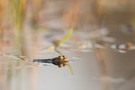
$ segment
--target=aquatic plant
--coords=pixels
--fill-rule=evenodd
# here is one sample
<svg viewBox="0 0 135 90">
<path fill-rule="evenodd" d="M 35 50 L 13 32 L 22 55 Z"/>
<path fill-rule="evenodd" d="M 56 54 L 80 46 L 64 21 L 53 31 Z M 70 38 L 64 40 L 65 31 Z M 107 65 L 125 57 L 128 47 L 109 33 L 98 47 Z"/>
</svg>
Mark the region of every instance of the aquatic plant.
<svg viewBox="0 0 135 90">
<path fill-rule="evenodd" d="M 62 44 L 64 44 L 70 37 L 73 32 L 73 27 L 71 27 L 69 31 L 65 37 L 59 42 L 58 46 L 55 47 L 55 51 L 57 52 L 62 56 L 64 55 L 56 48 Z M 67 64 L 71 74 L 73 74 L 73 70 L 69 62 L 68 64 Z"/>
<path fill-rule="evenodd" d="M 14 44 L 15 48 L 19 51 L 19 54 L 22 54 L 22 50 L 23 52 L 22 47 L 22 42 L 23 42 L 22 38 L 23 40 L 22 36 L 23 30 L 22 32 L 24 17 L 25 16 L 26 2 L 28 0 L 12 0 L 10 1 L 11 3 L 11 7 L 12 15 L 12 19 L 14 31 L 15 39 L 15 46 Z"/>
</svg>

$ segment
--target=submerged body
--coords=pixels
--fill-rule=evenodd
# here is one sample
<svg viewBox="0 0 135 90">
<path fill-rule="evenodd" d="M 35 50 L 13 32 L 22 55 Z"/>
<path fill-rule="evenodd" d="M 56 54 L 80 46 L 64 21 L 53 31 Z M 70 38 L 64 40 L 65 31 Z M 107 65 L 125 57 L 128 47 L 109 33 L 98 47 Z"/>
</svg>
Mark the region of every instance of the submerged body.
<svg viewBox="0 0 135 90">
<path fill-rule="evenodd" d="M 34 59 L 33 62 L 44 63 L 53 63 L 55 59 Z"/>
<path fill-rule="evenodd" d="M 36 63 L 34 62 L 41 63 L 48 63 L 56 65 L 59 67 L 63 67 L 67 65 L 68 63 L 68 59 L 64 56 L 57 56 L 59 57 L 48 59 L 34 59 L 32 62 Z"/>
</svg>

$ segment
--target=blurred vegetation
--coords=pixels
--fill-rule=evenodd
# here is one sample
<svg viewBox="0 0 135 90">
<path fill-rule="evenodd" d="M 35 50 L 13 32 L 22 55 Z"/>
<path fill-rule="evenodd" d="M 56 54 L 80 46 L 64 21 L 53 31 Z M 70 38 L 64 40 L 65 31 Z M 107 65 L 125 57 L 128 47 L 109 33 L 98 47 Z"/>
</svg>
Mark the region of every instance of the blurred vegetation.
<svg viewBox="0 0 135 90">
<path fill-rule="evenodd" d="M 0 0 L 0 51 L 17 50 L 18 50 L 17 55 L 29 56 L 30 53 L 35 51 L 38 50 L 32 47 L 38 47 L 39 40 L 38 36 L 40 36 L 40 30 L 41 28 L 43 32 L 47 30 L 59 30 L 63 31 L 65 30 L 69 30 L 69 32 L 66 37 L 62 39 L 59 43 L 55 43 L 57 47 L 58 46 L 62 44 L 68 40 L 74 30 L 90 31 L 92 30 L 99 29 L 103 27 L 110 27 L 114 26 L 127 25 L 134 29 L 135 27 L 135 1 L 133 0 Z M 8 77 L 11 78 L 14 70 L 12 72 L 12 70 L 8 72 Z M 108 90 L 106 86 L 106 81 L 104 85 L 104 90 Z M 70 70 L 70 72 L 73 73 L 72 69 L 69 64 Z M 11 68 L 15 65 L 13 65 L 13 66 L 9 64 L 8 67 Z"/>
<path fill-rule="evenodd" d="M 16 48 L 20 50 L 20 54 L 24 55 L 28 54 L 27 53 L 25 49 L 28 46 L 26 37 L 31 36 L 31 38 L 35 39 L 35 36 L 41 27 L 44 29 L 53 30 L 58 29 L 63 30 L 66 28 L 70 28 L 72 27 L 76 29 L 74 30 L 90 30 L 94 27 L 92 26 L 99 28 L 105 26 L 114 25 L 129 24 L 133 26 L 134 26 L 135 20 L 134 10 L 135 6 L 134 3 L 135 1 L 131 0 L 82 0 L 84 1 L 78 0 L 61 0 L 57 1 L 53 0 L 24 0 L 0 0 L 0 50 L 4 50 L 5 49 L 1 47 L 4 46 L 11 46 L 7 48 L 12 48 L 12 47 Z M 91 26 L 91 28 L 88 27 Z M 31 43 L 33 43 L 32 40 Z"/>
</svg>

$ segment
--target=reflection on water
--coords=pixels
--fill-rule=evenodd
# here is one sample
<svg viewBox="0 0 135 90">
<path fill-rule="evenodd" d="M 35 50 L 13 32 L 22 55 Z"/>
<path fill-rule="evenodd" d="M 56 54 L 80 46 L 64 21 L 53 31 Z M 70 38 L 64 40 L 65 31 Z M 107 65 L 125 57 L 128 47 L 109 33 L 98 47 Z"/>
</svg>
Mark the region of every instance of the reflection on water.
<svg viewBox="0 0 135 90">
<path fill-rule="evenodd" d="M 10 57 L 6 56 L 2 56 L 0 57 L 1 67 L 1 78 L 6 79 L 4 80 L 0 79 L 2 84 L 1 85 L 2 90 L 46 90 L 44 89 L 52 90 L 56 89 L 56 87 L 60 90 L 77 90 L 75 89 L 82 90 L 82 89 L 89 90 L 89 88 L 92 88 L 97 90 L 100 88 L 101 88 L 98 69 L 97 62 L 93 53 L 78 52 L 74 52 L 70 53 L 64 53 L 69 57 L 75 62 L 71 63 L 72 69 L 73 67 L 74 74 L 72 75 L 69 70 L 68 67 L 58 68 L 58 67 L 53 65 L 43 66 L 42 65 L 36 66 L 33 65 L 24 61 L 13 59 Z M 94 87 L 95 83 L 98 87 Z M 54 54 L 55 56 L 55 53 L 51 53 Z M 95 65 L 93 64 L 94 62 L 95 64 Z"/>
<path fill-rule="evenodd" d="M 61 40 L 59 39 L 65 35 L 55 38 L 57 34 L 50 37 L 52 38 L 44 38 L 50 34 L 50 32 L 43 33 L 39 33 L 38 41 L 37 46 L 33 45 L 34 46 L 33 51 L 29 57 L 27 56 L 18 56 L 15 54 L 16 50 L 11 50 L 3 52 L 0 53 L 0 86 L 1 90 L 46 90 L 44 89 L 51 90 L 56 90 L 56 88 L 60 90 L 89 90 L 90 88 L 93 90 L 127 90 L 131 88 L 134 88 L 134 84 L 132 87 L 132 83 L 134 82 L 134 57 L 134 44 L 132 40 L 133 36 L 128 34 L 129 35 L 122 38 L 124 34 L 121 34 L 121 32 L 116 31 L 112 31 L 106 32 L 107 28 L 105 29 L 101 29 L 100 34 L 97 34 L 97 31 L 85 32 L 77 31 L 74 32 L 72 37 L 66 42 L 58 48 L 69 60 L 69 64 L 70 63 L 73 70 L 73 74 L 71 74 L 69 69 L 68 66 L 61 68 L 58 67 L 52 64 L 48 64 L 44 65 L 40 63 L 39 64 L 35 64 L 31 61 L 34 59 L 41 59 L 39 58 L 46 59 L 53 58 L 59 56 L 59 53 L 56 52 L 54 48 L 52 43 L 53 39 L 56 39 Z M 88 36 L 90 33 L 94 33 L 90 37 Z M 116 32 L 119 33 L 118 35 L 115 34 Z M 123 52 L 119 51 L 122 50 Z"/>
<path fill-rule="evenodd" d="M 135 0 L 0 0 L 0 90 L 66 90 L 135 90 L 135 86 L 134 84 L 135 80 L 134 75 L 135 67 L 135 61 L 134 57 L 135 51 L 135 39 L 134 41 L 135 33 L 135 15 L 134 11 L 135 7 Z M 52 62 L 49 64 L 33 63 L 33 59 L 51 59 L 59 56 L 61 53 L 69 59 L 70 65 L 60 68 L 56 65 L 52 64 Z M 74 29 L 74 32 L 66 42 L 59 46 L 60 41 L 62 40 L 65 41 L 63 38 L 68 35 L 68 30 L 71 30 Z M 55 50 L 55 46 L 58 46 L 58 51 Z M 72 69 L 67 66 L 71 65 Z M 71 72 L 73 68 L 73 75 Z"/>
<path fill-rule="evenodd" d="M 95 53 L 91 53 L 89 46 L 89 43 L 82 38 L 78 41 L 76 39 L 72 41 L 70 40 L 58 48 L 62 53 L 70 59 L 69 61 L 73 70 L 74 74 L 73 75 L 71 74 L 69 69 L 67 66 L 62 68 L 60 68 L 52 64 L 46 65 L 38 64 L 40 65 L 33 64 L 32 60 L 35 59 L 39 58 L 43 58 L 45 59 L 57 57 L 59 54 L 52 47 L 51 51 L 48 47 L 52 46 L 51 41 L 52 40 L 48 40 L 48 42 L 44 39 L 44 35 L 38 35 L 40 36 L 39 40 L 39 45 L 36 49 L 37 53 L 31 52 L 31 56 L 27 57 L 28 56 L 19 56 L 15 55 L 16 51 L 13 50 L 0 53 L 0 77 L 1 75 L 0 83 L 1 81 L 0 86 L 2 90 L 46 90 L 44 89 L 52 90 L 56 89 L 56 87 L 60 90 L 67 89 L 76 90 L 76 89 L 80 90 L 84 89 L 89 90 L 89 88 L 97 89 L 101 88 L 98 68 L 96 58 L 94 54 Z M 95 85 L 95 84 L 99 86 L 98 88 L 92 86 Z M 85 46 L 86 41 L 88 43 L 88 45 L 86 44 Z M 76 35 L 80 37 L 78 33 Z M 92 63 L 96 63 L 95 65 Z M 43 51 L 47 50 L 46 51 L 46 52 Z M 49 44 L 48 46 L 46 45 Z M 77 46 L 79 47 L 74 47 Z"/>
</svg>

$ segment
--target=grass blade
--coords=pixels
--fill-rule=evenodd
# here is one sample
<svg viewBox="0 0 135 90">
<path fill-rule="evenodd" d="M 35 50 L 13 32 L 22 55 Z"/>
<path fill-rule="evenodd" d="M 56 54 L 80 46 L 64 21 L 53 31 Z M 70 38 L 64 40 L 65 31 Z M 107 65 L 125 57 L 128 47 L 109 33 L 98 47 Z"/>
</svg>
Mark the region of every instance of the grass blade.
<svg viewBox="0 0 135 90">
<path fill-rule="evenodd" d="M 63 44 L 64 43 L 68 40 L 71 35 L 73 31 L 73 28 L 71 27 L 68 33 L 65 37 L 65 38 L 60 41 L 59 45 Z"/>
<path fill-rule="evenodd" d="M 70 37 L 73 32 L 73 27 L 71 27 L 69 31 L 65 37 L 63 37 L 65 38 L 61 40 L 58 45 L 59 46 L 67 41 Z M 71 63 L 68 63 L 68 67 L 70 71 L 71 74 L 73 74 L 73 70 L 70 64 Z M 63 55 L 61 52 L 57 50 L 57 47 L 55 47 L 55 51 L 59 53 L 61 55 Z"/>
<path fill-rule="evenodd" d="M 73 76 L 73 70 L 70 64 L 71 63 L 68 63 L 68 67 L 70 71 L 70 72 Z"/>
<path fill-rule="evenodd" d="M 71 27 L 68 33 L 63 40 L 60 41 L 59 45 L 60 45 L 66 42 L 70 37 L 73 32 L 73 27 Z M 71 63 L 68 63 L 68 67 L 69 69 L 71 74 L 73 74 L 73 70 L 70 64 Z"/>
</svg>

